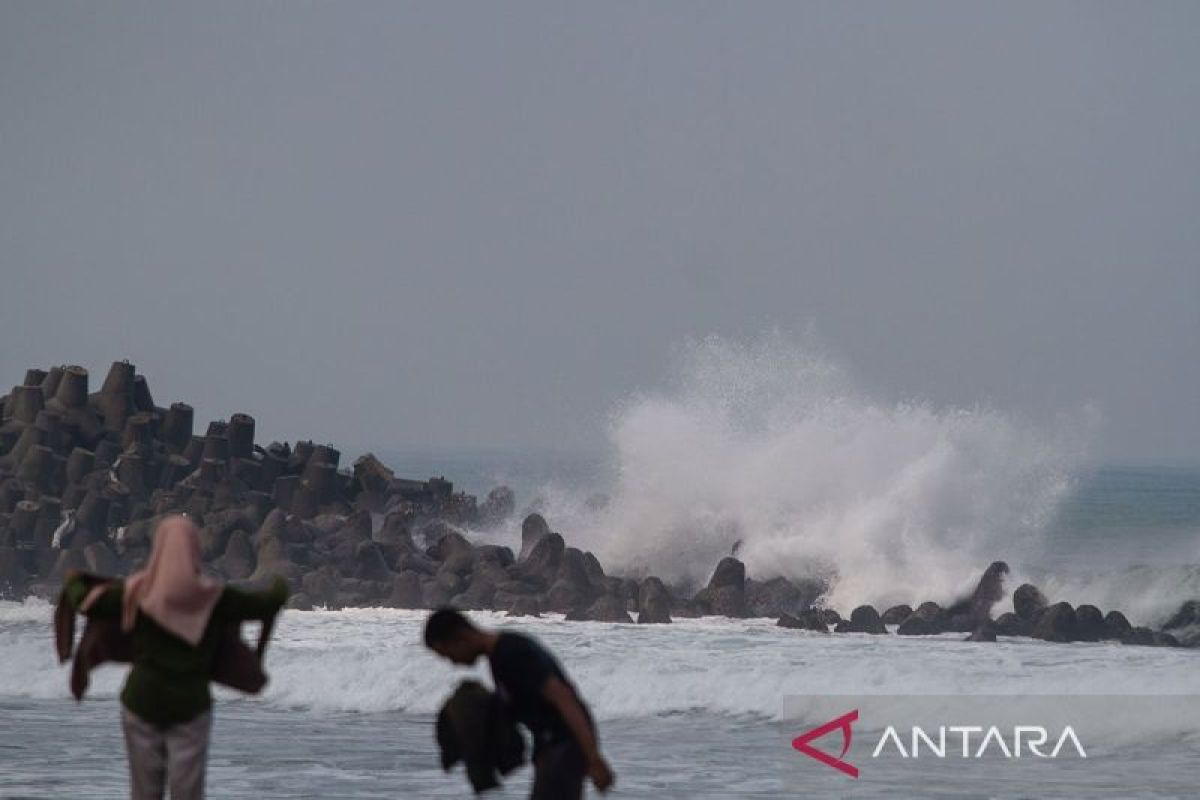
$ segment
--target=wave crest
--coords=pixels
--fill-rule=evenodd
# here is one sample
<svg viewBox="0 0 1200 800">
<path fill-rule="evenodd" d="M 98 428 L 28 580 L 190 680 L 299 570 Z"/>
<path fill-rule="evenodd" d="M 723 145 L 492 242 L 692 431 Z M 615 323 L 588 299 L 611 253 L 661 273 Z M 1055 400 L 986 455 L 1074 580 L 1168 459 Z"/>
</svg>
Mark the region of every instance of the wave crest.
<svg viewBox="0 0 1200 800">
<path fill-rule="evenodd" d="M 713 337 L 688 345 L 681 354 L 678 378 L 670 391 L 631 398 L 615 416 L 611 430 L 619 477 L 610 503 L 597 514 L 564 493 L 548 495 L 551 523 L 622 572 L 658 574 L 671 581 L 694 584 L 705 581 L 716 562 L 740 541 L 739 553 L 753 578 L 826 576 L 834 581 L 830 601 L 835 607 L 949 598 L 972 582 L 988 562 L 1033 560 L 1041 549 L 1043 532 L 1081 456 L 1087 421 L 1055 429 L 1030 424 L 991 408 L 938 407 L 922 401 L 884 402 L 858 387 L 847 369 L 814 347 L 797 345 L 778 334 L 745 345 Z"/>
</svg>

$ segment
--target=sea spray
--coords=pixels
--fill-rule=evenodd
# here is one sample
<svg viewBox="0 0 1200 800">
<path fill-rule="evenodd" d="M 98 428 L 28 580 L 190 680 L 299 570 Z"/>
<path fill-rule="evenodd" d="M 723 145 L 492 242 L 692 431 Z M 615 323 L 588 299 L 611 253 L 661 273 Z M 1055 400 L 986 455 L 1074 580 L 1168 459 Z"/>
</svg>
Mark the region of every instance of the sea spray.
<svg viewBox="0 0 1200 800">
<path fill-rule="evenodd" d="M 924 401 L 884 401 L 861 389 L 842 364 L 813 347 L 774 333 L 747 344 L 711 337 L 684 347 L 671 389 L 631 397 L 615 413 L 610 432 L 617 477 L 610 503 L 591 511 L 573 493 L 550 492 L 543 501 L 552 525 L 619 573 L 658 574 L 673 582 L 694 585 L 705 581 L 716 562 L 736 546 L 752 578 L 821 576 L 833 581 L 828 602 L 844 611 L 860 603 L 946 601 L 969 586 L 988 562 L 1036 563 L 1046 525 L 1069 484 L 1068 476 L 1081 457 L 1088 426 L 1085 413 L 1075 423 L 1042 428 L 991 408 L 939 407 Z"/>
<path fill-rule="evenodd" d="M 1193 561 L 1189 563 L 1162 564 L 1158 563 L 1138 563 L 1114 566 L 1104 571 L 1094 570 L 1070 571 L 1061 568 L 1044 572 L 1031 577 L 1043 590 L 1047 596 L 1055 599 L 1069 598 L 1073 605 L 1088 603 L 1105 610 L 1119 609 L 1136 625 L 1147 625 L 1157 628 L 1169 619 L 1184 601 L 1200 598 L 1200 565 Z"/>
</svg>

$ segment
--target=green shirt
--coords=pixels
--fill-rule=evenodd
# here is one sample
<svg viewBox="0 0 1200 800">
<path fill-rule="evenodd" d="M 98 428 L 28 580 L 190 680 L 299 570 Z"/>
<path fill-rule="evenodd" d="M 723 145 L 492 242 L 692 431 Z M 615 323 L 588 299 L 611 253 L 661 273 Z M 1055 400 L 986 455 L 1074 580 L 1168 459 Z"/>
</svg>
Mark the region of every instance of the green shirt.
<svg viewBox="0 0 1200 800">
<path fill-rule="evenodd" d="M 267 591 L 249 592 L 226 586 L 216 604 L 200 641 L 195 647 L 164 629 L 143 612 L 137 615 L 132 634 L 133 665 L 121 694 L 122 705 L 142 719 L 159 727 L 190 721 L 211 708 L 210 675 L 217 645 L 219 632 L 225 623 L 247 620 L 262 620 L 276 614 L 286 601 L 288 594 L 287 583 L 278 577 Z M 105 590 L 86 613 L 89 618 L 118 618 L 121 614 L 124 584 L 120 582 Z M 66 598 L 76 610 L 88 594 L 88 587 L 77 577 L 66 582 Z"/>
</svg>

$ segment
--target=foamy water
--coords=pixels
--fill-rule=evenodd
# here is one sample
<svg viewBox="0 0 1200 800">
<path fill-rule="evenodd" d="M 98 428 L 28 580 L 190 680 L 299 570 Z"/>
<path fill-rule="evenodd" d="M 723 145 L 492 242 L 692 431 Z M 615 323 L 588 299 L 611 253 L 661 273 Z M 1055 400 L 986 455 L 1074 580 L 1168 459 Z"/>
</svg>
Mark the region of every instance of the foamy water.
<svg viewBox="0 0 1200 800">
<path fill-rule="evenodd" d="M 565 622 L 558 618 L 514 622 L 495 614 L 478 614 L 482 624 L 515 627 L 537 636 L 557 654 L 597 714 L 604 741 L 622 779 L 620 796 L 646 798 L 789 797 L 802 790 L 828 792 L 825 774 L 798 767 L 789 740 L 813 721 L 796 714 L 796 695 L 1131 694 L 1200 695 L 1200 651 L 1129 647 L 1109 643 L 1060 645 L 1016 639 L 994 644 L 964 643 L 958 635 L 923 638 L 820 634 L 780 629 L 770 620 L 685 619 L 666 627 Z M 466 797 L 464 778 L 439 772 L 432 737 L 432 715 L 459 680 L 474 674 L 487 681 L 486 670 L 458 670 L 431 656 L 419 643 L 423 612 L 361 609 L 284 613 L 267 657 L 271 681 L 263 697 L 247 699 L 219 691 L 212 777 L 213 796 L 238 798 L 289 797 Z M 51 607 L 40 601 L 0 604 L 0 754 L 0 797 L 56 798 L 88 786 L 96 797 L 121 797 L 125 786 L 115 697 L 125 670 L 113 666 L 98 671 L 88 700 L 79 706 L 67 698 L 67 669 L 55 664 L 50 629 Z M 1195 720 L 1159 715 L 1143 721 L 1130 746 L 1151 741 L 1154 754 L 1185 740 Z M 1074 794 L 994 793 L 988 796 L 1078 796 L 1078 785 L 1089 785 L 1089 796 L 1131 796 L 1101 790 L 1118 786 L 1124 766 L 1111 765 L 1081 774 Z M 882 792 L 866 786 L 834 787 L 847 796 L 894 797 L 897 784 Z M 914 774 L 906 796 L 937 796 Z M 523 774 L 499 797 L 520 797 L 529 778 Z M 72 754 L 62 764 L 45 758 L 66 746 Z M 954 783 L 943 796 L 972 796 Z"/>
<path fill-rule="evenodd" d="M 1110 643 L 1059 645 L 1015 638 L 1000 646 L 963 643 L 959 634 L 930 637 L 827 635 L 781 629 L 771 620 L 684 619 L 666 627 L 566 622 L 556 618 L 520 621 L 515 627 L 533 633 L 559 654 L 601 719 L 648 717 L 693 712 L 715 715 L 779 719 L 784 696 L 814 692 L 888 694 L 1046 694 L 1200 693 L 1200 650 L 1134 648 Z M 433 713 L 463 672 L 434 657 L 419 644 L 424 612 L 383 609 L 352 609 L 339 611 L 286 612 L 269 652 L 272 680 L 262 699 L 247 702 L 327 712 L 374 712 Z M 65 693 L 67 672 L 55 664 L 49 628 L 51 608 L 38 600 L 20 604 L 0 603 L 0 698 L 62 698 Z M 115 697 L 122 670 L 105 668 L 96 676 L 92 697 Z M 474 615 L 486 625 L 514 626 L 514 622 L 494 613 Z"/>
</svg>

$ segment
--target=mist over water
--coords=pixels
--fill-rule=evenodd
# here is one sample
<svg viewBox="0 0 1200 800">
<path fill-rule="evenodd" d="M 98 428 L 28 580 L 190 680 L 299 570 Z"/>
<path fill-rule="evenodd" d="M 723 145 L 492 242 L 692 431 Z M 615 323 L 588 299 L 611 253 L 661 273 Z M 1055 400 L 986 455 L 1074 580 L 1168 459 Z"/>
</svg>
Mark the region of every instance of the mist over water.
<svg viewBox="0 0 1200 800">
<path fill-rule="evenodd" d="M 668 390 L 637 395 L 622 404 L 612 420 L 611 439 L 616 479 L 608 505 L 590 510 L 579 491 L 544 490 L 542 506 L 552 526 L 572 542 L 595 551 L 605 565 L 632 574 L 658 574 L 669 581 L 691 584 L 706 582 L 715 563 L 740 541 L 738 552 L 751 577 L 824 577 L 833 583 L 828 602 L 846 611 L 855 604 L 947 600 L 971 584 L 990 561 L 1003 558 L 1015 567 L 1036 562 L 1044 547 L 1044 531 L 1083 457 L 1091 416 L 1083 411 L 1071 422 L 1048 427 L 1021 420 L 996 409 L 943 407 L 922 401 L 893 401 L 874 396 L 857 384 L 848 368 L 814 346 L 774 334 L 746 343 L 710 337 L 682 348 L 675 378 Z"/>
</svg>

